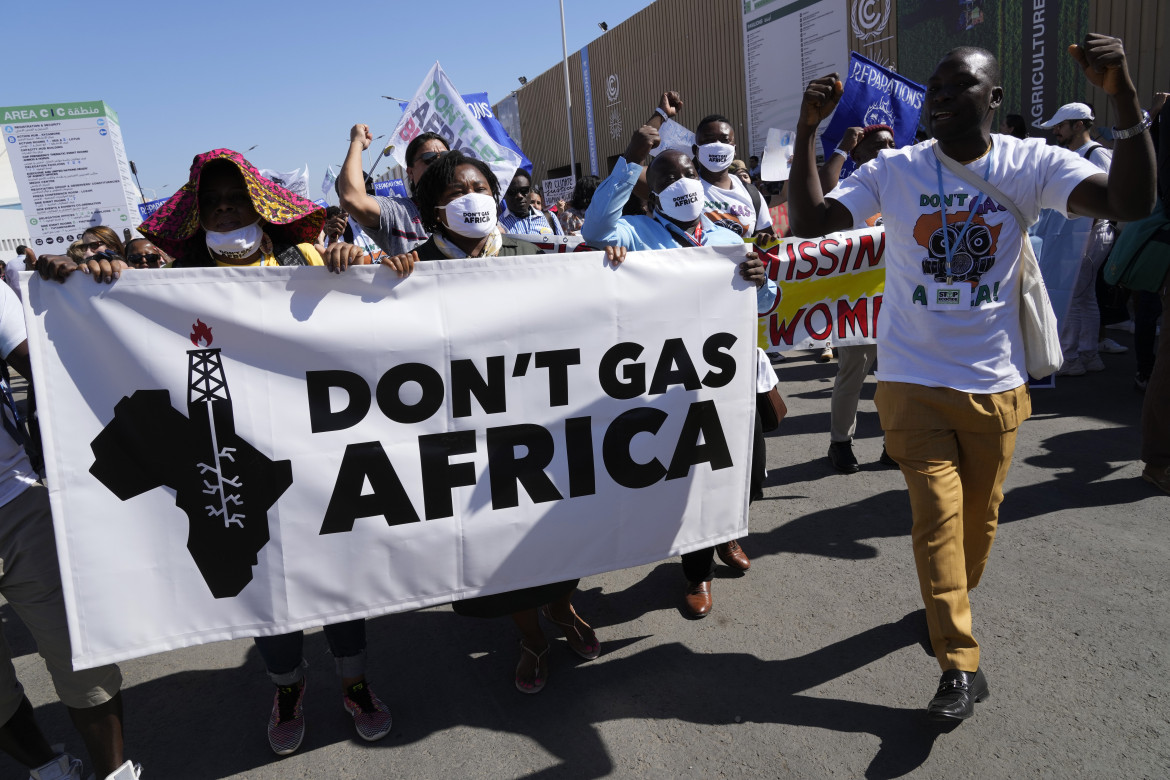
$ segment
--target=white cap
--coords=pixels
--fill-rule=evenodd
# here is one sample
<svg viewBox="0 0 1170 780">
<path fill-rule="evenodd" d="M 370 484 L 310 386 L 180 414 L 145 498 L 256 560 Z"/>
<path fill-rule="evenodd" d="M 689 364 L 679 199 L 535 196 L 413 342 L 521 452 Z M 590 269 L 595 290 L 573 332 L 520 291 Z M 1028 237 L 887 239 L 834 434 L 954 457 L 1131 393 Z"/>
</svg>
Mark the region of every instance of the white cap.
<svg viewBox="0 0 1170 780">
<path fill-rule="evenodd" d="M 1037 124 L 1034 126 L 1044 129 L 1049 129 L 1062 122 L 1068 120 L 1094 120 L 1092 109 L 1084 103 L 1077 102 L 1066 104 L 1060 107 L 1052 118 L 1046 122 Z"/>
</svg>

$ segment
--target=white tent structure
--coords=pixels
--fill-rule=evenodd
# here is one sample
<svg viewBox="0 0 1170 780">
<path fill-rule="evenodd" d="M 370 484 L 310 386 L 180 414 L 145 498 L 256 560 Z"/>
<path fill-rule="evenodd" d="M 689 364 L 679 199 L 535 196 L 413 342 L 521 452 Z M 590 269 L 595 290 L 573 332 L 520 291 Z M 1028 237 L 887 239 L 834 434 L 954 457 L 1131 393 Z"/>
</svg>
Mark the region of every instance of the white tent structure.
<svg viewBox="0 0 1170 780">
<path fill-rule="evenodd" d="M 19 196 L 12 169 L 10 156 L 5 143 L 0 150 L 0 260 L 9 261 L 15 257 L 15 249 L 18 245 L 30 243 L 24 214 L 21 208 Z"/>
</svg>

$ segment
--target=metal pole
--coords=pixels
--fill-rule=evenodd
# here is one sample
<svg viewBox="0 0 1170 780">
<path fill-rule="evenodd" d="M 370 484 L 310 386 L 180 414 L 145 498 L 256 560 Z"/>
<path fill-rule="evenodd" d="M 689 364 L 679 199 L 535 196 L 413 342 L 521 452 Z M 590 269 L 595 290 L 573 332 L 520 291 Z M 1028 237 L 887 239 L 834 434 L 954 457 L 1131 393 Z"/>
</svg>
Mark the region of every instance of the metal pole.
<svg viewBox="0 0 1170 780">
<path fill-rule="evenodd" d="M 567 39 L 565 29 L 564 0 L 560 0 L 560 8 L 562 28 L 563 67 L 565 90 L 565 97 L 567 120 L 570 163 L 570 174 L 575 187 L 575 152 L 573 138 L 573 128 L 567 46 Z"/>
</svg>

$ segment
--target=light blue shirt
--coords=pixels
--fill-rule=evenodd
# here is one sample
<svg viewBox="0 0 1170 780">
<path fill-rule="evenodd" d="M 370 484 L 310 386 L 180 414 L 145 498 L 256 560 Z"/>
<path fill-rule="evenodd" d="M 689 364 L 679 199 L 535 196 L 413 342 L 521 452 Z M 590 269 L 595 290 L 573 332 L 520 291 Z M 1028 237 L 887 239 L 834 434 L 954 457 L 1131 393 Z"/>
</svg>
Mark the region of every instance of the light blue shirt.
<svg viewBox="0 0 1170 780">
<path fill-rule="evenodd" d="M 586 244 L 593 247 L 620 246 L 632 251 L 659 249 L 673 249 L 694 244 L 694 238 L 673 223 L 657 214 L 653 216 L 622 216 L 622 210 L 627 202 L 642 171 L 642 166 L 619 157 L 610 176 L 599 185 L 586 212 L 581 234 Z M 745 246 L 742 237 L 729 229 L 714 225 L 706 216 L 700 216 L 702 229 L 700 243 L 704 246 Z M 767 279 L 765 284 L 757 289 L 757 310 L 762 313 L 770 311 L 779 293 L 775 280 Z"/>
<path fill-rule="evenodd" d="M 521 218 L 506 210 L 499 218 L 499 224 L 503 233 L 522 235 L 530 234 L 535 235 L 562 235 L 559 224 L 551 224 L 544 214 L 535 210 L 531 210 L 528 217 Z"/>
</svg>

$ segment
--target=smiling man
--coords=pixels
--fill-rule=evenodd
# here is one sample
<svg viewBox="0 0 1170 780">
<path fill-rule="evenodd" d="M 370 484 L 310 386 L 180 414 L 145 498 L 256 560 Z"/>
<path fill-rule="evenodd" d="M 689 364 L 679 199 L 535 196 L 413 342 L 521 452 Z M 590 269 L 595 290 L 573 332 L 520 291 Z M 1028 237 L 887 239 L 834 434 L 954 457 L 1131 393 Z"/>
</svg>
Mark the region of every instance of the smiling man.
<svg viewBox="0 0 1170 780">
<path fill-rule="evenodd" d="M 1088 80 L 1109 95 L 1118 117 L 1113 165 L 1108 175 L 1073 152 L 1038 141 L 991 134 L 993 116 L 1003 99 L 1000 68 L 991 52 L 964 46 L 945 55 L 930 78 L 923 110 L 937 144 L 924 143 L 880 155 L 824 196 L 815 166 L 814 130 L 836 106 L 843 87 L 835 74 L 810 82 L 802 100 L 790 184 L 791 225 L 797 236 L 816 236 L 860 226 L 869 215 L 881 211 L 886 229 L 886 283 L 878 335 L 878 389 L 875 398 L 890 454 L 899 464 L 907 484 L 913 517 L 912 542 L 932 647 L 944 674 L 927 711 L 932 719 L 945 722 L 971 717 L 975 703 L 989 696 L 973 631 L 968 593 L 982 576 L 990 551 L 1018 427 L 1030 414 L 1020 314 L 1019 256 L 1027 233 L 1005 205 L 944 167 L 939 150 L 1000 191 L 1033 221 L 1041 207 L 1093 218 L 1133 220 L 1149 213 L 1154 201 L 1154 161 L 1147 114 L 1140 110 L 1120 39 L 1089 33 L 1082 45 L 1068 48 Z"/>
</svg>

